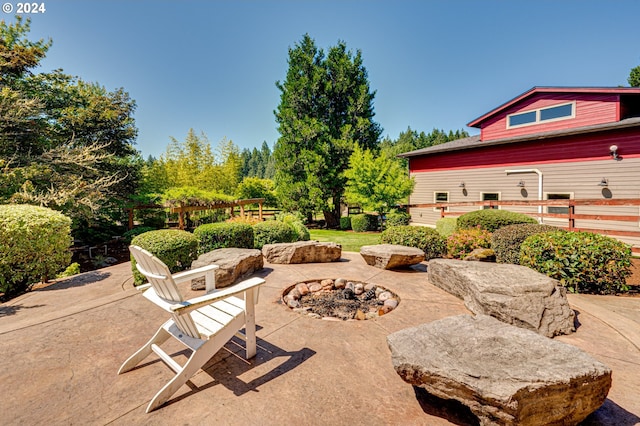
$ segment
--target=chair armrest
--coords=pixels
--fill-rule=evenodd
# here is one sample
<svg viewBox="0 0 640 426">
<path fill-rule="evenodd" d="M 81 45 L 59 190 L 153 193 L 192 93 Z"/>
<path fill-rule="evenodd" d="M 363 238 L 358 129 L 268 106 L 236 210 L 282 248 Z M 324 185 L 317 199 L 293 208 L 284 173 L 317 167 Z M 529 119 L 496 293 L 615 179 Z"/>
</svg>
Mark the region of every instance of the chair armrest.
<svg viewBox="0 0 640 426">
<path fill-rule="evenodd" d="M 229 287 L 224 288 L 211 293 L 188 300 L 184 302 L 177 303 L 170 306 L 170 310 L 175 313 L 182 314 L 201 307 L 237 294 L 246 292 L 265 283 L 264 279 L 258 277 L 254 277 Z"/>
<path fill-rule="evenodd" d="M 184 282 L 198 277 L 205 276 L 207 272 L 212 271 L 220 267 L 217 265 L 207 265 L 202 267 L 194 269 L 188 270 L 174 274 L 172 276 L 175 282 L 178 283 Z"/>
</svg>

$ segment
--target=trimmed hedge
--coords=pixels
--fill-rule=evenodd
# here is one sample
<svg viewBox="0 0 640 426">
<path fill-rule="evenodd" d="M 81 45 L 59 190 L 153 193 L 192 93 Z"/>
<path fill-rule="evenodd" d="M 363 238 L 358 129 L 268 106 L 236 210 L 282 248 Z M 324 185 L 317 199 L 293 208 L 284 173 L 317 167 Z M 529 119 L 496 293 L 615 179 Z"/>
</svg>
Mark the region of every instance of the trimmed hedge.
<svg viewBox="0 0 640 426">
<path fill-rule="evenodd" d="M 479 227 L 488 231 L 493 232 L 502 227 L 514 224 L 525 223 L 538 223 L 537 220 L 524 214 L 505 210 L 489 209 L 484 209 L 466 213 L 457 218 L 457 229 L 470 229 Z"/>
<path fill-rule="evenodd" d="M 71 219 L 59 212 L 47 208 L 28 205 L 14 205 L 0 205 L 0 293 L 4 293 L 8 296 L 16 295 L 26 290 L 33 284 L 41 281 L 45 282 L 67 267 L 71 260 L 71 253 L 69 249 L 72 240 L 70 235 Z"/>
<path fill-rule="evenodd" d="M 378 216 L 371 214 L 357 214 L 351 216 L 351 226 L 353 231 L 356 232 L 377 231 L 378 227 Z"/>
<path fill-rule="evenodd" d="M 627 291 L 626 278 L 631 274 L 631 247 L 625 243 L 606 236 L 587 232 L 576 232 L 556 231 L 537 234 L 529 237 L 522 243 L 520 260 L 522 264 L 556 279 L 571 292 L 580 293 L 611 294 Z"/>
<path fill-rule="evenodd" d="M 458 259 L 463 259 L 474 250 L 478 248 L 491 248 L 491 232 L 480 228 L 476 228 L 474 229 L 461 229 L 450 235 L 447 239 L 447 254 L 451 257 Z"/>
<path fill-rule="evenodd" d="M 253 228 L 249 223 L 235 222 L 224 222 L 222 223 L 214 223 L 201 225 L 195 229 L 193 233 L 198 238 L 198 254 L 208 253 L 214 249 L 235 247 L 236 248 L 253 248 L 254 242 L 254 232 Z"/>
<path fill-rule="evenodd" d="M 395 211 L 393 212 L 389 212 L 386 216 L 386 227 L 397 226 L 405 226 L 410 224 L 411 215 L 403 211 Z"/>
<path fill-rule="evenodd" d="M 390 227 L 383 231 L 381 237 L 381 243 L 400 245 L 419 248 L 424 251 L 426 260 L 442 257 L 446 251 L 446 240 L 434 229 L 426 227 L 414 226 L 406 225 L 408 226 L 398 226 Z"/>
<path fill-rule="evenodd" d="M 346 216 L 344 217 L 340 217 L 340 229 L 343 230 L 350 230 L 352 229 L 351 218 L 350 216 Z"/>
<path fill-rule="evenodd" d="M 266 244 L 283 243 L 296 242 L 298 235 L 292 227 L 282 222 L 274 220 L 269 220 L 257 224 L 253 226 L 254 234 L 254 248 L 261 249 Z"/>
<path fill-rule="evenodd" d="M 138 246 L 147 250 L 164 262 L 172 273 L 175 273 L 190 268 L 191 264 L 197 257 L 198 240 L 196 236 L 186 231 L 165 229 L 152 231 L 141 234 L 133 238 L 131 244 Z M 131 262 L 135 285 L 142 285 L 145 281 L 144 276 L 137 271 L 135 259 L 131 255 Z"/>
<path fill-rule="evenodd" d="M 154 227 L 144 226 L 140 226 L 129 230 L 124 233 L 123 236 L 124 241 L 128 244 L 130 244 L 133 238 L 136 236 L 146 232 L 152 231 L 158 229 Z"/>
<path fill-rule="evenodd" d="M 436 228 L 437 232 L 441 234 L 444 238 L 448 237 L 456 231 L 457 227 L 457 218 L 451 217 L 446 217 L 440 219 L 436 221 Z"/>
<path fill-rule="evenodd" d="M 558 231 L 558 228 L 550 225 L 538 224 L 516 224 L 506 226 L 499 229 L 494 232 L 491 239 L 491 245 L 496 255 L 496 262 L 501 263 L 520 264 L 520 251 L 522 243 L 530 236 L 540 233 Z"/>
</svg>

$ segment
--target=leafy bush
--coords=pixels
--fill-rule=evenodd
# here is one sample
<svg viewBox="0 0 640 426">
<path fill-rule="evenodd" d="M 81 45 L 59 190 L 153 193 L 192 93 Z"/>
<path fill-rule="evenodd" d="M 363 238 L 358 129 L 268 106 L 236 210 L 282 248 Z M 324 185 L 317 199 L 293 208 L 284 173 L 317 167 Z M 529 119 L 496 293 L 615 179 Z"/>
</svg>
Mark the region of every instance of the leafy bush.
<svg viewBox="0 0 640 426">
<path fill-rule="evenodd" d="M 164 262 L 172 273 L 178 272 L 189 268 L 191 264 L 197 257 L 198 240 L 196 236 L 186 231 L 166 229 L 151 231 L 141 234 L 133 238 L 131 244 L 138 246 L 147 250 Z M 131 255 L 131 262 L 135 285 L 142 285 L 145 281 L 144 276 L 137 271 L 135 259 Z"/>
<path fill-rule="evenodd" d="M 350 216 L 340 217 L 340 229 L 343 230 L 350 230 L 352 229 L 351 218 Z"/>
<path fill-rule="evenodd" d="M 451 217 L 446 217 L 440 219 L 436 221 L 436 228 L 437 232 L 444 237 L 448 237 L 456 231 L 457 227 L 457 218 Z"/>
<path fill-rule="evenodd" d="M 310 238 L 310 234 L 308 228 L 304 225 L 303 221 L 303 217 L 299 214 L 295 213 L 282 213 L 276 216 L 276 220 L 280 222 L 284 223 L 291 227 L 296 234 L 296 241 L 308 241 Z"/>
<path fill-rule="evenodd" d="M 251 224 L 239 222 L 225 222 L 223 223 L 204 224 L 198 227 L 193 232 L 198 240 L 198 254 L 206 253 L 216 249 L 233 247 L 238 248 L 253 248 L 254 242 L 254 230 Z"/>
<path fill-rule="evenodd" d="M 227 223 L 234 223 L 247 224 L 252 226 L 258 223 L 262 222 L 262 220 L 257 217 L 249 216 L 235 216 L 231 218 L 230 218 L 225 221 Z"/>
<path fill-rule="evenodd" d="M 516 224 L 503 227 L 495 231 L 492 236 L 491 245 L 496 255 L 496 262 L 503 263 L 520 264 L 520 251 L 522 243 L 529 236 L 544 232 L 558 231 L 558 228 L 550 225 L 538 224 Z"/>
<path fill-rule="evenodd" d="M 435 229 L 424 227 L 405 225 L 407 226 L 398 226 L 390 227 L 383 231 L 381 235 L 381 243 L 394 244 L 419 248 L 424 251 L 426 260 L 442 257 L 446 249 L 446 240 Z"/>
<path fill-rule="evenodd" d="M 629 290 L 625 282 L 631 271 L 631 248 L 627 244 L 606 236 L 587 232 L 574 232 L 556 231 L 537 234 L 529 237 L 522 243 L 520 260 L 522 264 L 556 279 L 571 292 L 579 293 L 614 294 Z"/>
<path fill-rule="evenodd" d="M 80 267 L 79 263 L 75 262 L 71 264 L 64 270 L 64 271 L 57 274 L 56 277 L 57 279 L 69 277 L 76 275 L 80 273 Z"/>
<path fill-rule="evenodd" d="M 127 231 L 123 234 L 123 238 L 126 243 L 130 244 L 132 239 L 136 236 L 141 234 L 147 232 L 157 229 L 157 228 L 152 227 L 143 226 L 139 227 L 136 227 L 132 229 Z"/>
<path fill-rule="evenodd" d="M 378 229 L 378 216 L 371 214 L 358 214 L 350 216 L 351 222 L 352 230 L 356 232 L 374 231 Z"/>
<path fill-rule="evenodd" d="M 447 252 L 449 256 L 458 259 L 462 259 L 472 252 L 474 250 L 478 248 L 491 248 L 491 232 L 480 228 L 475 228 L 473 229 L 461 229 L 450 235 L 447 239 Z"/>
<path fill-rule="evenodd" d="M 405 226 L 410 224 L 411 215 L 403 211 L 394 211 L 388 213 L 386 217 L 386 227 L 397 226 Z"/>
<path fill-rule="evenodd" d="M 71 219 L 61 213 L 47 208 L 28 205 L 1 205 L 0 210 L 0 293 L 4 293 L 8 296 L 12 296 L 28 289 L 32 284 L 42 281 L 46 281 L 51 277 L 68 266 L 71 260 L 71 253 L 69 249 L 71 242 L 70 228 L 71 224 Z"/>
<path fill-rule="evenodd" d="M 457 229 L 471 229 L 479 227 L 490 232 L 493 232 L 502 227 L 509 225 L 521 223 L 538 223 L 535 219 L 524 214 L 504 210 L 489 209 L 479 210 L 466 213 L 457 218 Z"/>
<path fill-rule="evenodd" d="M 280 221 L 264 221 L 253 226 L 254 236 L 254 247 L 257 249 L 261 249 L 265 244 L 284 243 L 293 242 L 297 240 L 298 235 L 292 227 Z"/>
</svg>

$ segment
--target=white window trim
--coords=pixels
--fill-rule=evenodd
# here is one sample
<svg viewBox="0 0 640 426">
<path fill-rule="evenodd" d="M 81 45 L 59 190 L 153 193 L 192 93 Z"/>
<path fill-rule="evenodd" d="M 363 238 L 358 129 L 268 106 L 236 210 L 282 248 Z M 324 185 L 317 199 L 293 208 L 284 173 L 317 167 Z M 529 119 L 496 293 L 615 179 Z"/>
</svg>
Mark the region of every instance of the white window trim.
<svg viewBox="0 0 640 426">
<path fill-rule="evenodd" d="M 449 191 L 434 191 L 433 193 L 433 197 L 434 203 L 441 203 L 441 201 L 437 201 L 437 198 L 436 194 L 441 193 L 443 193 L 447 195 L 447 201 L 448 203 L 450 199 L 449 196 L 450 195 Z M 439 212 L 441 211 L 441 209 L 436 207 L 433 207 L 433 210 Z M 448 212 L 449 210 L 448 206 L 447 208 L 446 206 L 445 211 Z"/>
<path fill-rule="evenodd" d="M 568 195 L 569 195 L 569 199 L 574 199 L 574 192 L 564 192 L 555 191 L 551 192 L 544 192 L 544 200 L 549 200 L 548 196 L 551 194 Z M 568 219 L 556 218 L 550 218 L 546 217 L 545 216 L 544 221 L 559 222 L 563 222 L 568 221 Z M 545 213 L 549 213 L 547 209 L 551 206 L 545 206 Z"/>
<path fill-rule="evenodd" d="M 486 194 L 497 194 L 498 196 L 498 200 L 496 201 L 500 201 L 501 199 L 501 192 L 491 191 L 488 191 L 484 192 L 480 192 L 480 196 L 479 200 L 482 201 L 487 201 L 483 199 L 485 193 Z M 497 206 L 497 209 L 501 209 L 501 206 Z M 481 206 L 483 210 L 485 207 L 485 206 Z"/>
<path fill-rule="evenodd" d="M 511 129 L 530 126 L 534 125 L 543 124 L 565 120 L 572 119 L 576 117 L 576 101 L 572 101 L 570 102 L 566 102 L 564 103 L 551 105 L 535 109 L 519 111 L 507 115 L 506 120 L 506 128 Z M 572 113 L 570 116 L 566 116 L 540 121 L 540 111 L 551 108 L 560 107 L 566 105 L 572 105 Z M 534 112 L 536 113 L 536 120 L 532 122 L 514 125 L 509 125 L 511 116 Z"/>
</svg>

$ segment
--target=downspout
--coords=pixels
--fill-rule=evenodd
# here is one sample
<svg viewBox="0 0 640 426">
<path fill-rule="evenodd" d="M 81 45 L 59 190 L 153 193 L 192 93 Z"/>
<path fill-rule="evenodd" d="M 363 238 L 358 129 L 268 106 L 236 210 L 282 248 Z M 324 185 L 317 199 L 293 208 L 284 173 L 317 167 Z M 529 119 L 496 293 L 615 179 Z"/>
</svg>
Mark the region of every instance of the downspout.
<svg viewBox="0 0 640 426">
<path fill-rule="evenodd" d="M 505 171 L 507 175 L 513 174 L 532 173 L 536 173 L 538 176 L 538 200 L 541 201 L 543 200 L 543 176 L 542 172 L 538 169 L 510 169 Z M 538 212 L 540 216 L 538 218 L 538 222 L 542 224 L 542 206 L 538 204 Z"/>
</svg>

